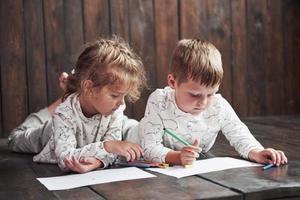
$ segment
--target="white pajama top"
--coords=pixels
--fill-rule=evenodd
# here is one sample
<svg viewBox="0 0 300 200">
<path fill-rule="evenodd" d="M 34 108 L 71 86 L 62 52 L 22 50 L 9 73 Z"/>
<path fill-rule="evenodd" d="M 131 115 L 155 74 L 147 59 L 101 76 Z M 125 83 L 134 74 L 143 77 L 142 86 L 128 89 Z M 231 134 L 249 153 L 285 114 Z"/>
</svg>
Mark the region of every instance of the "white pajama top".
<svg viewBox="0 0 300 200">
<path fill-rule="evenodd" d="M 213 145 L 220 130 L 222 132 L 230 143 L 242 157 L 247 158 L 249 152 L 253 149 L 263 149 L 262 145 L 255 139 L 246 126 L 238 117 L 228 102 L 219 94 L 214 95 L 210 106 L 198 115 L 194 117 L 192 114 L 183 112 L 177 107 L 175 99 L 175 91 L 169 87 L 165 87 L 164 89 L 158 89 L 151 94 L 148 100 L 144 117 L 139 124 L 139 137 L 141 145 L 144 150 L 144 155 L 145 159 L 155 162 L 165 162 L 165 158 L 168 152 L 172 150 L 181 150 L 184 146 L 184 145 L 164 132 L 163 128 L 168 128 L 179 135 L 191 144 L 193 144 L 196 138 L 200 140 L 200 146 L 203 152 L 208 152 Z"/>
<path fill-rule="evenodd" d="M 108 116 L 104 116 L 100 114 L 95 115 L 90 118 L 85 117 L 82 112 L 79 100 L 78 94 L 72 94 L 62 103 L 58 106 L 53 115 L 52 120 L 52 135 L 49 141 L 42 151 L 33 158 L 34 162 L 53 163 L 57 163 L 62 170 L 68 170 L 63 161 L 65 158 L 73 156 L 78 159 L 83 156 L 92 156 L 102 161 L 105 167 L 113 163 L 116 158 L 116 155 L 106 152 L 103 146 L 103 141 L 118 140 L 122 139 L 121 131 L 122 127 L 123 113 L 125 105 L 120 106 L 114 113 Z"/>
</svg>

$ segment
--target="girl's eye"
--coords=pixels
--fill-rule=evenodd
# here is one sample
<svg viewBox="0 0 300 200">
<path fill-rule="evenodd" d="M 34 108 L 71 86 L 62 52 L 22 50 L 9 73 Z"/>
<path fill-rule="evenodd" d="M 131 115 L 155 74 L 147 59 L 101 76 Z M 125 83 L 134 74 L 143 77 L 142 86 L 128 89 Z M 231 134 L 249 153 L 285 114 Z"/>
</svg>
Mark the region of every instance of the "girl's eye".
<svg viewBox="0 0 300 200">
<path fill-rule="evenodd" d="M 114 98 L 118 98 L 119 96 L 120 95 L 116 95 L 112 94 L 111 97 Z"/>
</svg>

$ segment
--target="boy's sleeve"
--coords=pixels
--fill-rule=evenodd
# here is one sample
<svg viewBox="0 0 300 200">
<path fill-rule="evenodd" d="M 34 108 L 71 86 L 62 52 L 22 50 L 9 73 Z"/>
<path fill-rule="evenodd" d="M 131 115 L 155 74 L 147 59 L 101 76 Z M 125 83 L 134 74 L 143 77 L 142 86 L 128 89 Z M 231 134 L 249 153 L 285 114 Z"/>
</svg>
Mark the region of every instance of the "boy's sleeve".
<svg viewBox="0 0 300 200">
<path fill-rule="evenodd" d="M 254 149 L 264 149 L 262 145 L 257 141 L 251 133 L 246 125 L 240 120 L 231 106 L 226 100 L 222 98 L 221 103 L 222 110 L 221 115 L 222 119 L 221 120 L 221 129 L 223 133 L 227 139 L 230 143 L 242 157 L 247 158 L 250 151 Z"/>
<path fill-rule="evenodd" d="M 139 128 L 140 139 L 141 141 L 141 145 L 144 151 L 144 155 L 145 159 L 154 162 L 164 163 L 165 162 L 165 158 L 167 154 L 167 153 L 172 150 L 170 148 L 166 148 L 163 144 L 163 132 L 164 132 L 163 128 L 163 123 L 160 116 L 161 112 L 157 103 L 157 98 L 153 93 L 149 98 L 147 104 L 144 118 L 141 120 Z"/>
<path fill-rule="evenodd" d="M 59 167 L 63 170 L 67 170 L 67 169 L 63 161 L 66 158 L 71 158 L 72 156 L 79 160 L 83 156 L 87 157 L 88 156 L 94 157 L 102 161 L 105 168 L 115 160 L 115 156 L 111 153 L 109 153 L 104 149 L 103 145 L 103 141 L 91 143 L 82 147 L 83 148 L 77 148 L 76 131 L 76 122 L 72 118 L 72 117 L 65 114 L 59 113 L 55 113 L 53 116 L 53 126 L 54 150 L 57 160 Z M 120 120 L 122 123 L 122 116 L 118 116 L 114 117 L 113 115 L 111 122 L 107 131 L 104 137 L 104 141 L 113 140 L 121 140 L 121 123 L 119 126 Z"/>
</svg>

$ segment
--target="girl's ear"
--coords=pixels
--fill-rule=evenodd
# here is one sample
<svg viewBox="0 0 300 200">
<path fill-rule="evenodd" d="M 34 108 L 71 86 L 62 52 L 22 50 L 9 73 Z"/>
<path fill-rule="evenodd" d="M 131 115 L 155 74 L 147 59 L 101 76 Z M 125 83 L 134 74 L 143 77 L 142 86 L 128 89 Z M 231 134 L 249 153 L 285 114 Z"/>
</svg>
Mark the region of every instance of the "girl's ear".
<svg viewBox="0 0 300 200">
<path fill-rule="evenodd" d="M 168 85 L 173 89 L 175 89 L 176 84 L 176 80 L 173 74 L 169 74 L 167 78 Z"/>
<path fill-rule="evenodd" d="M 81 88 L 82 90 L 85 95 L 89 95 L 89 97 L 92 93 L 93 83 L 91 80 L 83 80 L 81 83 Z"/>
</svg>

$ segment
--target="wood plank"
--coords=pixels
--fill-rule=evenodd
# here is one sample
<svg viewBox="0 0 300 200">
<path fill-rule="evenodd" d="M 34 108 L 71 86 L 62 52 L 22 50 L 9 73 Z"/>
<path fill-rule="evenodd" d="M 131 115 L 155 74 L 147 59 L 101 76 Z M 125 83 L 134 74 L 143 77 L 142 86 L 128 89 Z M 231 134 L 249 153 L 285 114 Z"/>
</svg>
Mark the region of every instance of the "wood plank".
<svg viewBox="0 0 300 200">
<path fill-rule="evenodd" d="M 264 63 L 263 67 L 264 67 L 266 74 L 266 100 L 266 110 L 264 114 L 270 115 L 275 114 L 283 114 L 285 109 L 285 104 L 284 87 L 285 83 L 282 77 L 284 73 L 285 69 L 283 62 L 283 38 L 282 9 L 281 0 L 276 0 L 274 1 L 263 1 L 263 5 L 264 37 L 264 51 L 265 49 Z"/>
<path fill-rule="evenodd" d="M 32 162 L 32 155 L 26 154 L 19 154 L 8 151 L 6 143 L 8 141 L 1 138 L 0 143 L 0 180 L 1 178 L 0 187 L 0 199 L 58 199 L 41 184 L 36 180 L 36 176 L 34 172 L 31 168 L 29 163 Z"/>
<path fill-rule="evenodd" d="M 111 0 L 110 3 L 110 11 L 111 21 L 110 25 L 112 34 L 115 34 L 123 38 L 125 41 L 130 42 L 129 31 L 129 12 L 128 14 L 129 9 L 128 5 L 128 1 L 120 0 Z"/>
<path fill-rule="evenodd" d="M 26 62 L 27 68 L 28 98 L 28 109 L 29 113 L 36 112 L 47 105 L 47 85 L 45 55 L 44 33 L 43 16 L 43 2 L 38 0 L 34 0 L 32 1 L 24 1 L 24 21 L 26 41 Z"/>
<path fill-rule="evenodd" d="M 181 0 L 179 6 L 180 13 L 179 16 L 180 27 L 179 33 L 179 37 L 182 38 L 199 38 L 208 39 L 207 18 L 207 1 L 205 0 Z"/>
<path fill-rule="evenodd" d="M 295 54 L 293 51 L 293 46 L 296 41 L 296 40 L 293 33 L 294 29 L 295 12 L 294 3 L 296 1 L 290 0 L 286 0 L 282 2 L 283 9 L 282 7 L 283 24 L 285 25 L 285 30 L 283 33 L 283 48 L 285 49 L 283 52 L 284 56 L 284 60 L 285 72 L 283 75 L 285 77 L 283 77 L 285 84 L 285 92 L 286 104 L 285 108 L 287 114 L 292 114 L 296 113 L 295 107 L 296 107 L 295 91 L 293 83 L 294 76 L 295 76 L 293 68 L 294 68 L 294 62 L 293 62 Z"/>
<path fill-rule="evenodd" d="M 120 0 L 111 0 L 110 3 L 110 12 L 111 20 L 110 25 L 112 34 L 114 34 L 122 38 L 127 42 L 130 43 L 129 26 L 129 12 L 128 1 Z M 124 112 L 128 117 L 133 118 L 134 118 L 133 108 L 134 104 L 129 102 L 126 102 L 126 108 Z"/>
<path fill-rule="evenodd" d="M 7 180 L 0 183 L 0 197 L 6 197 L 10 195 L 16 198 L 25 197 L 36 199 L 43 197 L 47 199 L 102 199 L 164 199 L 165 197 L 175 199 L 206 199 L 210 198 L 235 199 L 242 199 L 241 195 L 231 190 L 194 176 L 181 179 L 178 179 L 160 174 L 156 174 L 158 178 L 145 179 L 125 181 L 94 185 L 92 186 L 59 191 L 49 191 L 41 184 L 36 179 L 36 177 L 47 177 L 64 175 L 69 173 L 60 171 L 57 165 L 32 163 L 32 154 L 23 154 L 13 153 L 7 150 L 6 140 L 2 139 L 0 142 L 0 171 L 6 173 L 0 173 L 1 180 Z M 1 189 L 5 187 L 5 191 Z"/>
<path fill-rule="evenodd" d="M 264 34 L 263 29 L 264 24 L 263 19 L 263 11 L 262 9 L 263 5 L 263 1 L 259 0 L 247 0 L 247 29 L 248 33 L 247 42 L 247 50 L 248 54 L 247 61 L 247 66 L 246 71 L 248 72 L 247 81 L 248 85 L 247 92 L 252 95 L 249 97 L 248 106 L 249 115 L 251 116 L 260 115 L 266 112 L 265 93 L 266 80 L 265 77 L 265 68 L 264 64 L 265 52 L 263 44 L 264 42 L 263 38 Z"/>
<path fill-rule="evenodd" d="M 185 199 L 219 199 L 217 198 L 226 199 L 242 199 L 241 195 L 231 190 L 215 184 L 206 180 L 193 176 L 182 178 L 180 179 L 156 173 L 154 174 L 158 177 L 152 178 L 117 182 L 104 184 L 91 186 L 93 189 L 102 195 L 107 199 L 122 199 L 126 200 L 137 199 L 170 199 L 174 200 Z M 118 192 L 116 192 L 115 188 L 118 188 Z"/>
<path fill-rule="evenodd" d="M 109 36 L 110 32 L 109 21 L 109 5 L 107 0 L 83 0 L 83 10 L 84 41 L 87 42 L 91 42 L 95 40 L 99 37 L 105 37 Z"/>
<path fill-rule="evenodd" d="M 54 101 L 59 97 L 60 97 L 62 93 L 58 83 L 58 78 L 61 73 L 66 65 L 66 44 L 64 29 L 64 9 L 63 0 L 55 0 L 50 1 L 43 1 L 44 17 L 45 40 L 46 50 L 46 54 L 47 76 L 47 80 L 48 102 L 49 104 Z"/>
<path fill-rule="evenodd" d="M 240 116 L 248 116 L 248 100 L 249 96 L 247 90 L 247 84 L 246 78 L 248 74 L 246 70 L 247 60 L 247 47 L 246 49 L 247 44 L 246 13 L 246 0 L 231 0 L 232 22 L 232 46 L 231 44 L 232 52 L 232 80 L 233 82 L 232 89 L 233 87 L 232 105 L 236 112 Z"/>
<path fill-rule="evenodd" d="M 299 146 L 300 140 L 299 130 L 295 130 L 293 123 L 288 126 L 288 122 L 299 123 L 299 117 L 285 116 L 287 117 L 265 117 L 245 118 L 244 120 L 252 133 L 265 147 L 272 147 L 276 149 L 280 149 L 284 151 L 288 158 L 288 164 L 280 167 L 264 171 L 260 167 L 254 168 L 245 168 L 235 169 L 199 175 L 201 177 L 210 180 L 214 182 L 243 193 L 246 200 L 247 199 L 264 199 L 266 196 L 269 199 L 296 199 L 300 197 L 300 175 L 299 170 L 300 164 L 299 160 L 300 158 L 299 154 L 300 148 Z M 219 137 L 215 145 L 215 146 L 220 145 L 219 147 L 212 150 L 213 155 L 222 156 L 235 156 L 233 148 L 229 148 L 229 145 L 227 141 L 224 137 Z M 278 122 L 283 122 L 284 126 Z"/>
<path fill-rule="evenodd" d="M 83 46 L 84 42 L 83 33 L 83 24 L 82 1 L 80 0 L 67 0 L 65 1 L 64 2 L 64 13 L 65 21 L 64 25 L 65 33 L 65 44 L 66 58 L 65 56 L 66 62 L 65 60 L 66 65 L 62 67 L 64 71 L 70 73 L 73 68 L 75 68 L 76 63 L 79 56 L 81 52 L 84 48 Z"/>
<path fill-rule="evenodd" d="M 0 93 L 0 138 L 4 138 L 6 136 L 2 133 L 4 133 L 3 126 L 3 120 L 2 116 L 3 118 L 2 105 L 2 98 L 5 98 L 2 95 L 2 83 L 1 79 L 2 75 L 1 74 L 2 70 L 1 69 L 2 69 L 1 62 L 2 64 L 1 59 L 2 52 L 1 54 L 2 47 L 0 50 L 0 88 L 1 88 Z M 1 40 L 0 38 L 0 43 L 1 41 Z M 1 7 L 0 9 L 1 11 Z M 0 36 L 1 37 L 1 34 Z"/>
<path fill-rule="evenodd" d="M 2 106 L 3 133 L 1 133 L 2 137 L 6 137 L 10 131 L 22 121 L 28 113 L 27 108 L 27 92 L 26 73 L 25 50 L 24 28 L 23 17 L 23 0 L 18 0 L 14 1 L 0 1 L 0 22 L 1 36 L 0 40 L 1 48 L 1 84 Z"/>
<path fill-rule="evenodd" d="M 266 125 L 270 125 L 275 126 L 281 128 L 287 128 L 293 130 L 300 130 L 300 116 L 270 116 L 266 117 L 251 117 L 243 118 L 243 121 L 247 123 L 254 123 Z"/>
<path fill-rule="evenodd" d="M 223 171 L 219 171 L 211 173 L 201 174 L 200 177 L 208 179 L 214 181 L 214 182 L 241 192 L 244 194 L 244 199 L 248 200 L 265 199 L 266 197 L 269 199 L 276 199 L 292 197 L 299 197 L 300 191 L 300 175 L 299 171 L 300 163 L 299 161 L 291 161 L 288 165 L 284 165 L 284 166 L 267 170 L 263 170 L 259 167 L 240 168 Z"/>
<path fill-rule="evenodd" d="M 300 151 L 300 145 L 299 147 L 300 139 L 299 134 L 296 134 L 300 131 L 287 128 L 283 128 L 275 126 L 269 125 L 254 124 L 250 123 L 246 123 L 250 130 L 257 140 L 261 142 L 264 147 L 269 148 L 269 147 L 281 150 L 283 150 L 287 156 L 289 160 L 299 160 L 300 156 L 298 152 Z"/>
<path fill-rule="evenodd" d="M 217 47 L 222 55 L 222 60 L 224 72 L 224 75 L 222 83 L 220 87 L 220 92 L 231 104 L 232 100 L 232 81 L 231 52 L 231 0 L 208 0 L 207 3 L 208 20 L 207 25 L 208 33 L 209 31 L 208 37 L 209 41 Z"/>
<path fill-rule="evenodd" d="M 294 1 L 294 10 L 293 27 L 294 27 L 293 31 L 294 45 L 292 53 L 294 54 L 294 60 L 293 73 L 294 77 L 293 81 L 294 91 L 296 103 L 295 109 L 295 113 L 300 113 L 300 94 L 299 90 L 300 82 L 300 77 L 299 79 L 300 71 L 299 67 L 300 65 L 300 40 L 299 42 L 300 25 L 298 20 L 300 17 L 299 9 L 300 7 L 300 2 L 298 1 Z"/>
<path fill-rule="evenodd" d="M 153 6 L 152 1 L 129 0 L 129 5 L 130 11 L 129 9 L 130 29 L 130 38 L 131 44 L 133 48 L 141 57 L 144 63 L 146 72 L 147 72 L 147 77 L 150 88 L 153 89 L 157 88 L 157 83 L 155 63 L 155 54 L 154 25 Z M 141 99 L 134 104 L 133 112 L 136 119 L 140 119 L 143 117 L 147 100 L 151 90 L 146 90 L 142 95 Z"/>
<path fill-rule="evenodd" d="M 167 75 L 169 74 L 169 70 L 171 62 L 172 53 L 175 47 L 179 37 L 178 34 L 178 21 L 176 17 L 178 9 L 177 2 L 172 0 L 154 0 L 155 24 L 155 35 L 156 41 L 155 39 L 156 51 L 156 77 L 157 83 L 156 83 L 159 88 L 164 88 L 167 84 Z M 168 12 L 164 11 L 168 10 Z"/>
</svg>

